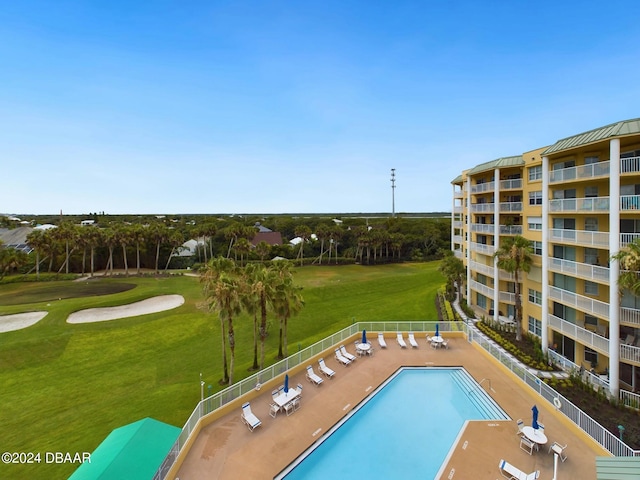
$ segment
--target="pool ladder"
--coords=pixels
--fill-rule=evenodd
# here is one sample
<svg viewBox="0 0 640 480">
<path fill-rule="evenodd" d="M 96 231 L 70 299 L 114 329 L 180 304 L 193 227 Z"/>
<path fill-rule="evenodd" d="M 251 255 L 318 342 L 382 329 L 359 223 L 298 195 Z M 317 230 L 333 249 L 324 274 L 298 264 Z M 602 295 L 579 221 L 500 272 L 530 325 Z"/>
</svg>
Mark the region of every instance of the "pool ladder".
<svg viewBox="0 0 640 480">
<path fill-rule="evenodd" d="M 473 387 L 468 393 L 470 393 L 476 389 L 477 388 L 482 386 L 485 381 L 489 382 L 488 383 L 489 388 L 491 392 L 495 393 L 495 391 L 492 386 L 490 378 L 483 378 L 479 383 L 478 385 Z"/>
</svg>

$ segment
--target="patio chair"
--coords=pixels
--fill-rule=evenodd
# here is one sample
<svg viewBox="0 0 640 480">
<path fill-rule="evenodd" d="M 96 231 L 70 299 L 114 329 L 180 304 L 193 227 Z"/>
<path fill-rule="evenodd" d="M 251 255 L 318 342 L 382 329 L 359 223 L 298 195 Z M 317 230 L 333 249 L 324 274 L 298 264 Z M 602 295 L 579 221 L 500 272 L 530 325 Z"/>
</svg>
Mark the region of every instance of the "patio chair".
<svg viewBox="0 0 640 480">
<path fill-rule="evenodd" d="M 520 439 L 520 448 L 530 455 L 532 455 L 534 447 L 535 448 L 536 448 L 536 444 L 523 435 Z"/>
<path fill-rule="evenodd" d="M 522 419 L 518 419 L 517 421 L 517 425 L 518 431 L 517 429 L 516 435 L 521 435 L 523 432 L 524 425 L 524 421 Z"/>
<path fill-rule="evenodd" d="M 529 474 L 527 474 L 516 467 L 510 464 L 502 459 L 499 464 L 500 474 L 505 478 L 512 480 L 535 480 L 539 478 L 540 472 L 539 470 L 533 472 Z"/>
<path fill-rule="evenodd" d="M 285 404 L 285 412 L 287 416 L 291 415 L 296 409 L 295 406 L 295 400 Z"/>
<path fill-rule="evenodd" d="M 558 442 L 554 442 L 550 447 L 549 449 L 549 453 L 553 452 L 554 453 L 558 454 L 558 455 L 562 462 L 564 462 L 567 458 L 567 456 L 564 452 L 567 447 L 567 444 L 563 445 L 559 444 Z"/>
<path fill-rule="evenodd" d="M 299 383 L 297 384 L 297 388 L 299 392 L 299 397 L 301 398 L 302 395 L 303 385 Z"/>
<path fill-rule="evenodd" d="M 408 338 L 409 342 L 413 349 L 414 348 L 418 348 L 418 344 L 415 339 L 413 331 L 408 333 Z"/>
<path fill-rule="evenodd" d="M 276 389 L 272 391 L 272 397 L 274 398 L 278 396 L 279 395 L 279 391 Z"/>
<path fill-rule="evenodd" d="M 401 348 L 406 348 L 406 346 L 407 346 L 403 337 L 402 333 L 397 333 L 397 342 Z"/>
<path fill-rule="evenodd" d="M 378 343 L 381 349 L 382 348 L 387 348 L 387 345 L 385 341 L 383 333 L 378 333 Z"/>
<path fill-rule="evenodd" d="M 320 358 L 318 361 L 319 365 L 319 369 L 321 373 L 325 375 L 327 378 L 331 378 L 336 374 L 333 370 L 326 366 L 326 365 L 323 358 Z"/>
<path fill-rule="evenodd" d="M 341 345 L 340 348 L 342 355 L 351 361 L 355 361 L 357 358 L 356 356 L 352 354 L 347 351 L 344 345 Z"/>
<path fill-rule="evenodd" d="M 316 374 L 313 370 L 312 366 L 310 364 L 307 368 L 306 378 L 312 383 L 318 386 L 323 382 L 323 379 Z"/>
<path fill-rule="evenodd" d="M 248 403 L 243 404 L 242 407 L 243 412 L 241 416 L 242 421 L 247 425 L 250 431 L 254 431 L 258 426 L 261 426 L 261 422 L 252 412 L 249 401 Z"/>
<path fill-rule="evenodd" d="M 343 356 L 339 349 L 336 349 L 335 352 L 335 357 L 338 362 L 346 366 L 348 366 L 351 362 L 349 359 Z"/>
<path fill-rule="evenodd" d="M 270 403 L 270 411 L 269 413 L 271 417 L 276 418 L 277 414 L 280 410 L 280 408 L 277 404 L 273 403 Z"/>
<path fill-rule="evenodd" d="M 441 347 L 447 349 L 448 349 L 448 342 L 447 340 L 443 340 L 441 343 Z"/>
</svg>

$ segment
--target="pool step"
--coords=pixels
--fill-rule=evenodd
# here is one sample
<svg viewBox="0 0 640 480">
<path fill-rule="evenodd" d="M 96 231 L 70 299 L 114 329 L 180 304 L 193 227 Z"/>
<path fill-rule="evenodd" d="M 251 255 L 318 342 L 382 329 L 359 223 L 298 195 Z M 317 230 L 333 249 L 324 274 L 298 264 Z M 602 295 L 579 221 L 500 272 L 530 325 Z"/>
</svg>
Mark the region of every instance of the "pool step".
<svg viewBox="0 0 640 480">
<path fill-rule="evenodd" d="M 462 369 L 458 369 L 453 372 L 452 377 L 460 388 L 486 419 L 504 420 L 508 418 L 502 410 L 484 390 L 482 386 L 477 383 L 467 372 Z"/>
</svg>

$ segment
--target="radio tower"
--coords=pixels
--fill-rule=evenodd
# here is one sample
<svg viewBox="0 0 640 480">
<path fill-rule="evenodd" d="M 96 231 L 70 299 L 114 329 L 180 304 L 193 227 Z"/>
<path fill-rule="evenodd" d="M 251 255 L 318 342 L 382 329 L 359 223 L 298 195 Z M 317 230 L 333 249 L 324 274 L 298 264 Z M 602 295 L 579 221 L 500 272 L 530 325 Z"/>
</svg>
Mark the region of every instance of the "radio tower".
<svg viewBox="0 0 640 480">
<path fill-rule="evenodd" d="M 391 179 L 392 199 L 392 217 L 395 217 L 395 168 L 391 168 Z"/>
</svg>

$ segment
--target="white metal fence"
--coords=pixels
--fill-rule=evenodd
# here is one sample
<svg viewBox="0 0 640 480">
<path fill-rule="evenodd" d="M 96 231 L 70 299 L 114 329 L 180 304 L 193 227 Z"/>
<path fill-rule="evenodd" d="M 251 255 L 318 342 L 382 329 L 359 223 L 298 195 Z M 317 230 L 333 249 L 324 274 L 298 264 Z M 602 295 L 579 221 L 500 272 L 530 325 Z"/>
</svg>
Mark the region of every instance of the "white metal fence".
<svg viewBox="0 0 640 480">
<path fill-rule="evenodd" d="M 609 432 L 556 391 L 527 370 L 524 366 L 507 355 L 492 342 L 474 328 L 470 328 L 463 322 L 410 321 L 391 321 L 387 322 L 358 322 L 308 347 L 290 355 L 285 359 L 199 402 L 189 418 L 167 456 L 154 476 L 152 480 L 164 480 L 200 419 L 254 389 L 258 386 L 278 376 L 316 356 L 364 330 L 375 332 L 395 332 L 400 331 L 433 332 L 437 323 L 440 332 L 461 331 L 467 333 L 469 342 L 476 342 L 553 405 L 554 398 L 559 398 L 561 405 L 560 411 L 563 413 L 612 454 L 618 456 L 640 456 L 640 451 L 634 450 Z M 555 359 L 556 363 L 569 370 L 575 365 L 570 362 L 563 366 L 562 357 Z"/>
</svg>

